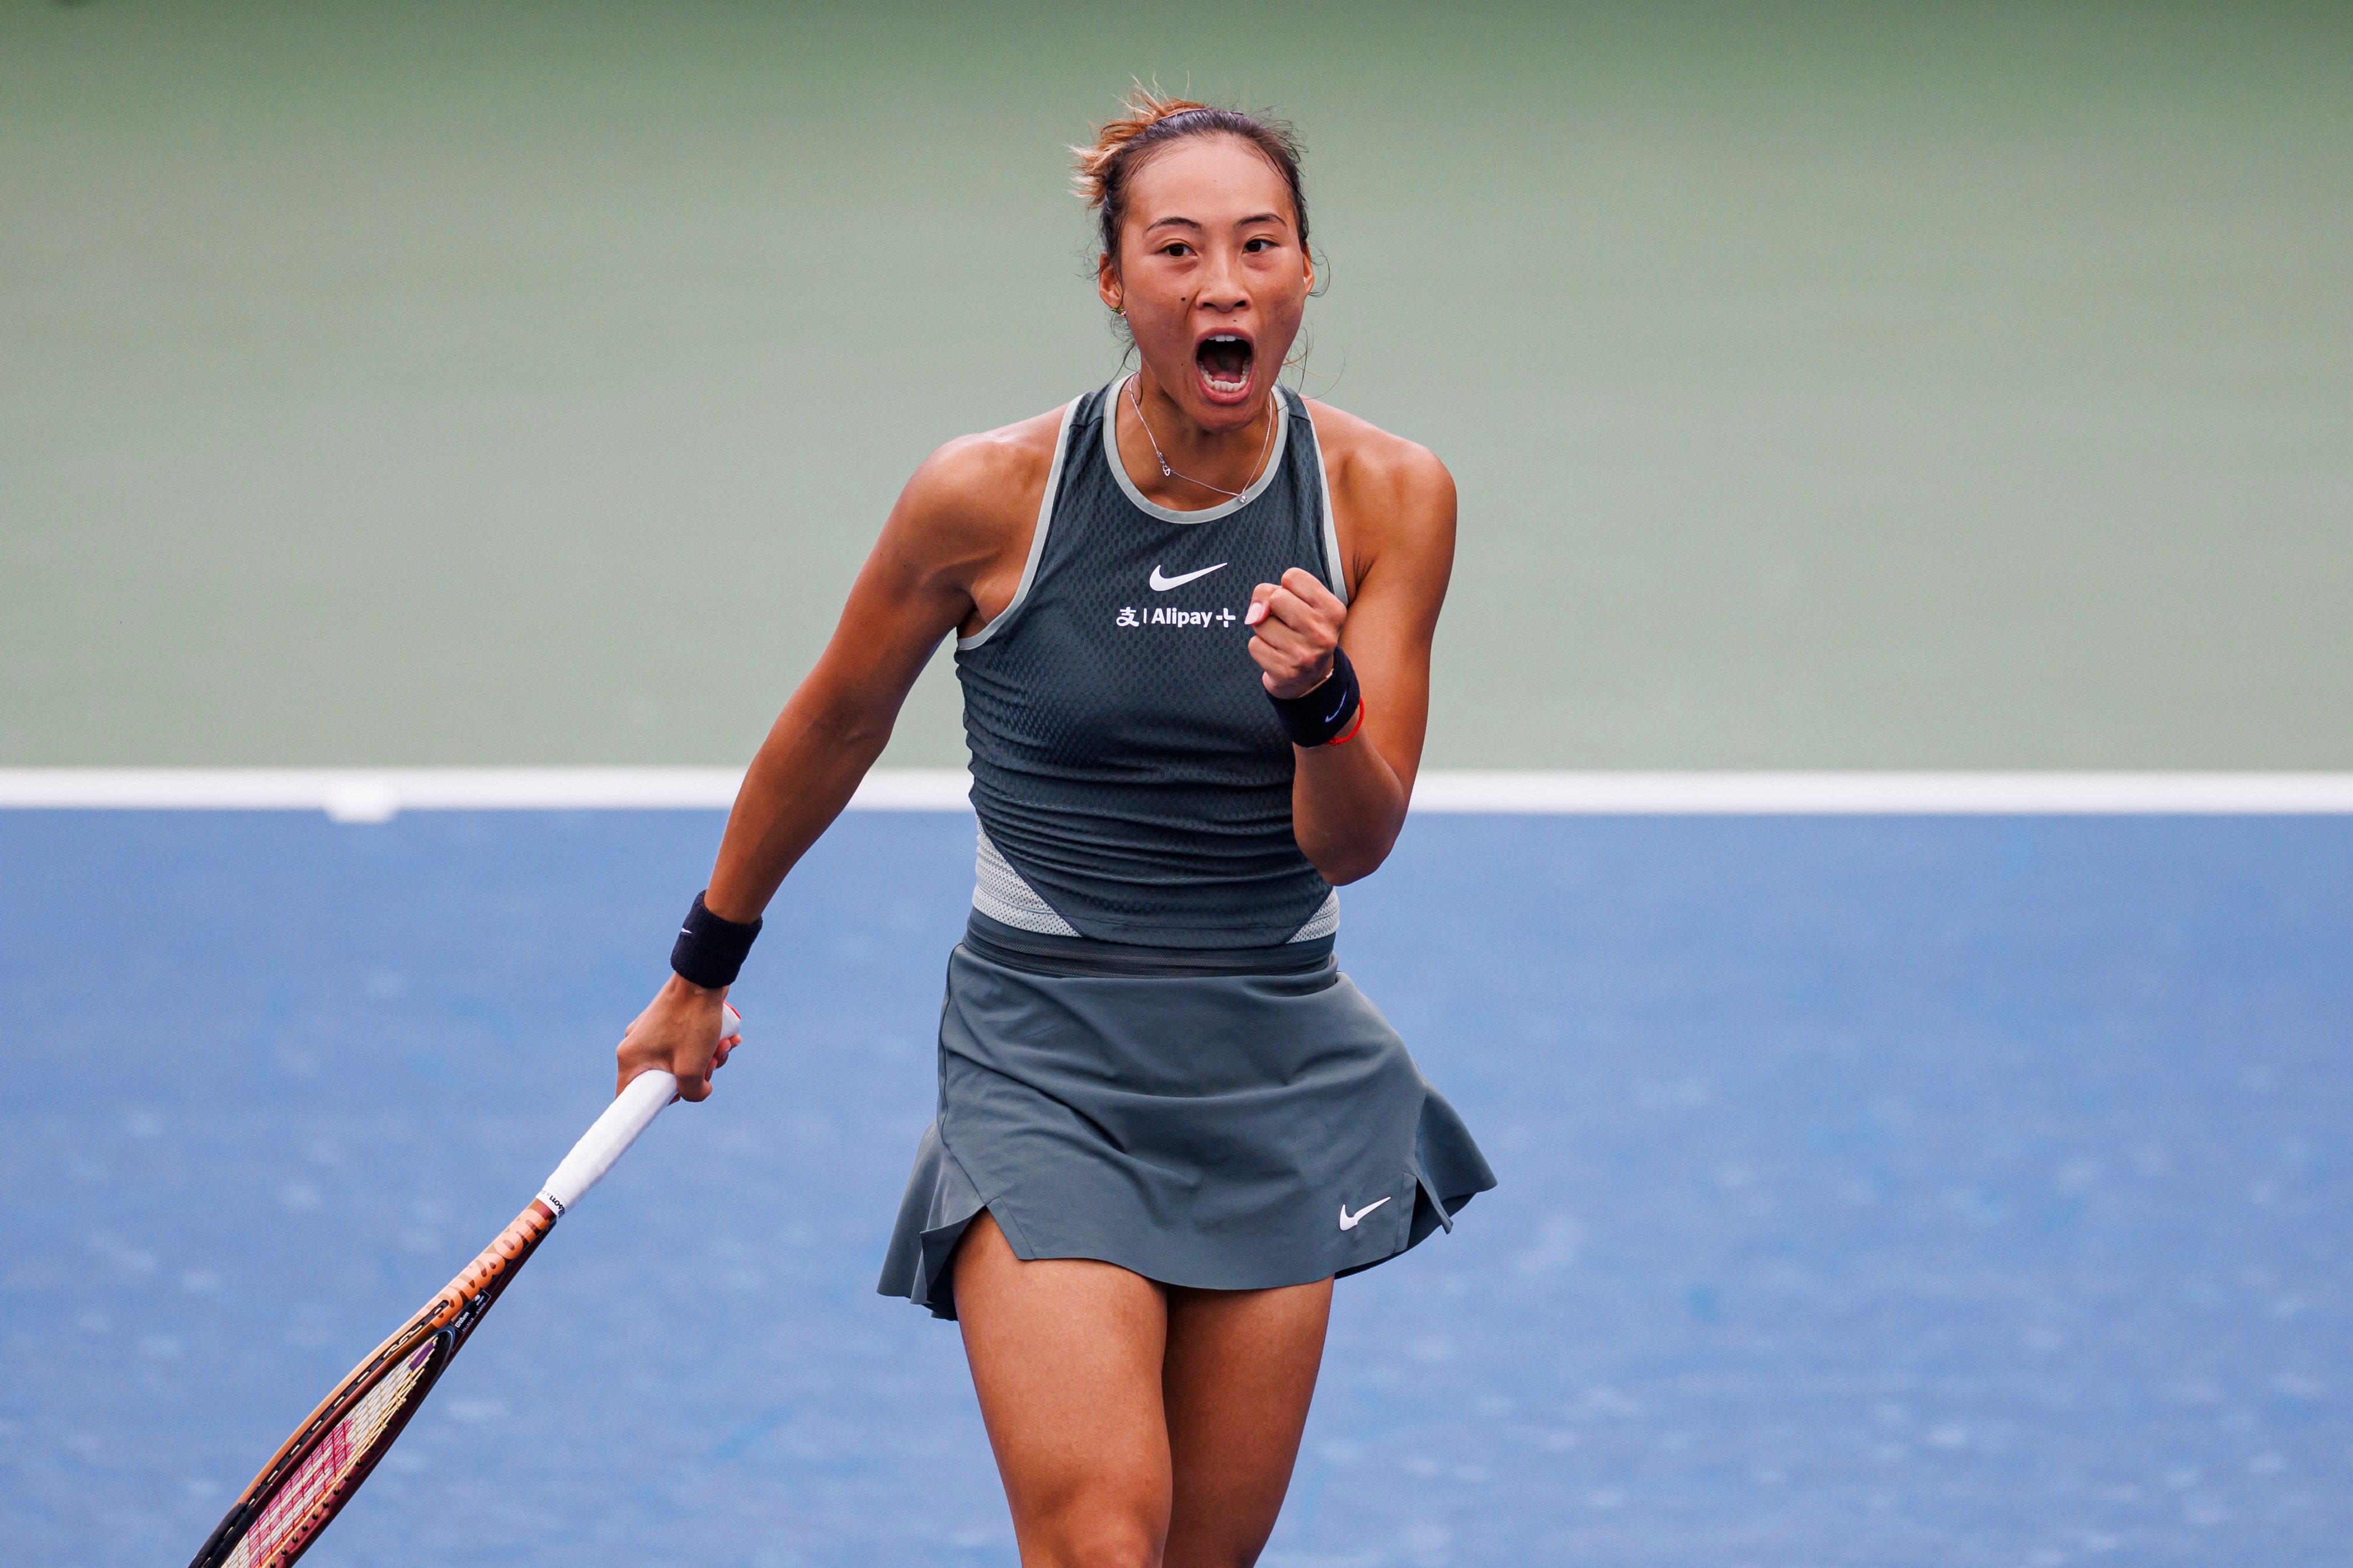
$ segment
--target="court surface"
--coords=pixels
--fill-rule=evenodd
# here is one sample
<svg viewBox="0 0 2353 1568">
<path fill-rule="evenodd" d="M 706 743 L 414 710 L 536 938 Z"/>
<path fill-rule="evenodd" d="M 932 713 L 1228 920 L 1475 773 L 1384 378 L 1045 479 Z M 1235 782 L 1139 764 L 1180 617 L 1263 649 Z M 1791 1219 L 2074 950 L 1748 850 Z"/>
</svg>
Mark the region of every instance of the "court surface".
<svg viewBox="0 0 2353 1568">
<path fill-rule="evenodd" d="M 1341 1287 L 1324 1384 L 1269 1564 L 2338 1564 L 2353 1530 L 2348 1033 L 2353 1033 L 2353 820 L 1451 817 L 1416 819 L 1388 869 L 1345 899 L 1341 955 L 1480 1135 L 1504 1184 L 1424 1248 Z M 298 813 L 0 813 L 0 1557 L 50 1565 L 178 1563 L 316 1395 L 510 1218 L 609 1092 L 609 1044 L 659 976 L 669 932 L 716 840 L 715 813 L 420 813 L 359 826 Z M 970 819 L 947 812 L 847 817 L 786 889 L 738 995 L 754 1036 L 709 1105 L 674 1110 L 540 1253 L 312 1563 L 1010 1564 L 1010 1537 L 953 1329 L 871 1293 L 885 1233 L 930 1102 L 938 983 L 970 886 Z"/>
</svg>

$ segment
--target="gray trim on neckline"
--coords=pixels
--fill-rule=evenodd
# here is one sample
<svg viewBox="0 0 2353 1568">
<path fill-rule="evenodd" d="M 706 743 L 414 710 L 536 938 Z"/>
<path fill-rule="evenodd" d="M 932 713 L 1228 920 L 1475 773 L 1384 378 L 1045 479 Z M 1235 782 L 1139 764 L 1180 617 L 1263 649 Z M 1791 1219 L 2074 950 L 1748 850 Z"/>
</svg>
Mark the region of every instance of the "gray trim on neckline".
<svg viewBox="0 0 2353 1568">
<path fill-rule="evenodd" d="M 1260 475 L 1242 494 L 1214 507 L 1198 510 L 1179 510 L 1160 506 L 1145 498 L 1125 468 L 1116 441 L 1117 411 L 1121 390 L 1128 376 L 1124 373 L 1107 386 L 1103 423 L 1104 453 L 1113 476 L 1129 501 L 1150 517 L 1176 524 L 1191 525 L 1214 521 L 1240 510 L 1264 492 L 1281 468 L 1288 439 L 1289 410 L 1279 384 L 1270 391 L 1276 406 L 1276 430 Z"/>
</svg>

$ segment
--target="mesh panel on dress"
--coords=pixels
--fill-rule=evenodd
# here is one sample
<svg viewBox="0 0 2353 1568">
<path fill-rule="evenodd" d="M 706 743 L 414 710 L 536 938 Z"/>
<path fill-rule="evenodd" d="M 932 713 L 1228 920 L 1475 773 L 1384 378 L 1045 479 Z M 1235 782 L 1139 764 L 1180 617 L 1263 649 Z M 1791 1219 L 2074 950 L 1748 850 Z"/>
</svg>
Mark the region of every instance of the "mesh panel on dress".
<svg viewBox="0 0 2353 1568">
<path fill-rule="evenodd" d="M 1019 930 L 1076 937 L 1080 933 L 1058 914 L 1011 868 L 983 830 L 978 833 L 974 907 L 987 917 Z"/>
</svg>

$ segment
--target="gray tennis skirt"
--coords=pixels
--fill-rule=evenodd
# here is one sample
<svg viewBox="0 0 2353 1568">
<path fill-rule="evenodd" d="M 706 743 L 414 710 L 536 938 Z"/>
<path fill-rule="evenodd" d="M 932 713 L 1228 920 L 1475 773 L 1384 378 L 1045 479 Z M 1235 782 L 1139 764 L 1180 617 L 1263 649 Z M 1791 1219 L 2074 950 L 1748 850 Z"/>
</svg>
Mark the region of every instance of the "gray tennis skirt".
<svg viewBox="0 0 2353 1568">
<path fill-rule="evenodd" d="M 1415 1246 L 1495 1179 L 1453 1108 L 1424 1080 L 1398 1034 L 1343 973 L 1325 942 L 1243 953 L 1134 956 L 1110 944 L 1018 931 L 977 915 L 949 961 L 941 1026 L 937 1117 L 923 1136 L 877 1289 L 955 1317 L 950 1257 L 969 1223 L 987 1208 L 1020 1258 L 1098 1258 L 1168 1285 L 1244 1290 L 1303 1283 L 1367 1268 Z"/>
</svg>

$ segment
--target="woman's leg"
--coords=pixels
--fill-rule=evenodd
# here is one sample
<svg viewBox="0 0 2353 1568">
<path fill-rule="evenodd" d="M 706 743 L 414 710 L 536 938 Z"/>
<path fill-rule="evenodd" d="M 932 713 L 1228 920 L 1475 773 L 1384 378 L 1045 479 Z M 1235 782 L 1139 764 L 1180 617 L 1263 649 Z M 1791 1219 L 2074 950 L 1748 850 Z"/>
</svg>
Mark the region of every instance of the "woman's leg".
<svg viewBox="0 0 2353 1568">
<path fill-rule="evenodd" d="M 1162 1289 L 1126 1269 L 1090 1260 L 1019 1260 L 986 1211 L 969 1227 L 954 1258 L 956 1309 L 984 1418 L 1008 1498 L 1024 1568 L 1151 1568 L 1160 1563 L 1170 1521 L 1169 1436 L 1162 1405 L 1163 1353 L 1169 1322 Z"/>
<path fill-rule="evenodd" d="M 1275 1522 L 1289 1483 L 1319 1368 L 1328 1319 L 1332 1280 L 1254 1292 L 1170 1289 L 1162 1387 L 1172 1468 L 1172 1508 L 1165 1556 L 1166 1568 L 1246 1568 L 1255 1562 Z"/>
<path fill-rule="evenodd" d="M 1165 1561 L 1167 1568 L 1248 1568 L 1271 1532 L 1285 1492 L 1317 1374 L 1328 1315 L 1331 1282 L 1261 1291 L 1167 1290 L 1125 1269 L 1089 1260 L 1019 1260 L 986 1212 L 969 1228 L 954 1258 L 956 1308 L 987 1427 L 1006 1489 L 1025 1568 L 1149 1568 Z"/>
</svg>

